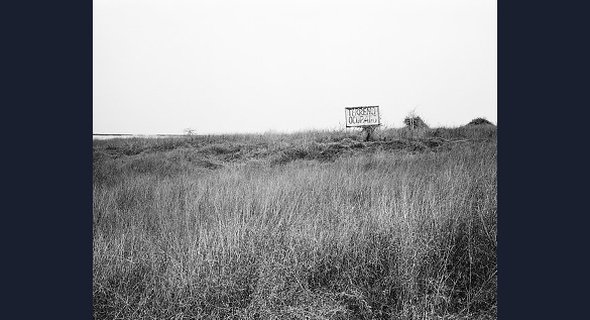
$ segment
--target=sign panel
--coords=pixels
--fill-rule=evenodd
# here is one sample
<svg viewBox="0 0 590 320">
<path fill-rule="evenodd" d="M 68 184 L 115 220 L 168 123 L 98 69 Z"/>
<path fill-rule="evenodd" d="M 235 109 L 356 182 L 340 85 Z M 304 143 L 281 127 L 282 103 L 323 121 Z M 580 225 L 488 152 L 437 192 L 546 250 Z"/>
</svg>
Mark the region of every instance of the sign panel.
<svg viewBox="0 0 590 320">
<path fill-rule="evenodd" d="M 345 110 L 346 123 L 346 127 L 358 127 L 373 126 L 380 125 L 379 106 L 362 106 L 360 107 L 346 107 Z"/>
</svg>

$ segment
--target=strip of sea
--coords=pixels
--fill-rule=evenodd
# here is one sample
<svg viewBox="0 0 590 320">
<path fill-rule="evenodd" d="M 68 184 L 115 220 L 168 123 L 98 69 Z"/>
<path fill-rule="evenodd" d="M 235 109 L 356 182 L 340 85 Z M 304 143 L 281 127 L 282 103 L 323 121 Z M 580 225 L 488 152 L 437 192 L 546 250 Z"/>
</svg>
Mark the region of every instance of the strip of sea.
<svg viewBox="0 0 590 320">
<path fill-rule="evenodd" d="M 93 140 L 103 140 L 121 138 L 125 139 L 126 138 L 166 138 L 183 137 L 186 135 L 176 134 L 155 134 L 151 135 L 147 134 L 93 134 Z"/>
</svg>

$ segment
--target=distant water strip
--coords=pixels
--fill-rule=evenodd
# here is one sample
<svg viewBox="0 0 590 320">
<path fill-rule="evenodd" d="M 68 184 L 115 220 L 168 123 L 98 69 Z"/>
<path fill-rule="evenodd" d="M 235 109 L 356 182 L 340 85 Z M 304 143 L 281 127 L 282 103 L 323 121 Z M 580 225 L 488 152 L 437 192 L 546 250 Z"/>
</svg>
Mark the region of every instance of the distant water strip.
<svg viewBox="0 0 590 320">
<path fill-rule="evenodd" d="M 119 138 L 167 138 L 182 137 L 186 135 L 176 134 L 154 134 L 150 135 L 146 134 L 93 134 L 93 140 L 103 140 Z"/>
</svg>

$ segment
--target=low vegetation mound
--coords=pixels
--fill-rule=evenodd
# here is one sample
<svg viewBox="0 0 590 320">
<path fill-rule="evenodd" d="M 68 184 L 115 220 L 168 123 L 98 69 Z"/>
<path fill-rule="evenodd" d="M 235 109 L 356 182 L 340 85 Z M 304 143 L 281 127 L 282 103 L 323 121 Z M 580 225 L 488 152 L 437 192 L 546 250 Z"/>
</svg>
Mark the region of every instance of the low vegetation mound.
<svg viewBox="0 0 590 320">
<path fill-rule="evenodd" d="M 470 126 L 493 126 L 495 125 L 486 119 L 484 118 L 479 117 L 481 118 L 476 118 L 470 121 L 467 125 Z"/>
</svg>

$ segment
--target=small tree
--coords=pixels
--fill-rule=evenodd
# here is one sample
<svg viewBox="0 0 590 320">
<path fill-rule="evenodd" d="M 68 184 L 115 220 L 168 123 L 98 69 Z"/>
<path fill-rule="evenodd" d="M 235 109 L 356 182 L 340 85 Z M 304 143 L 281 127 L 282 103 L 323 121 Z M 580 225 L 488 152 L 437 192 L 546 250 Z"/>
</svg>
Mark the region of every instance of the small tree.
<svg viewBox="0 0 590 320">
<path fill-rule="evenodd" d="M 191 136 L 196 134 L 196 130 L 191 128 L 187 128 L 183 130 L 184 134 L 187 135 Z"/>
</svg>

